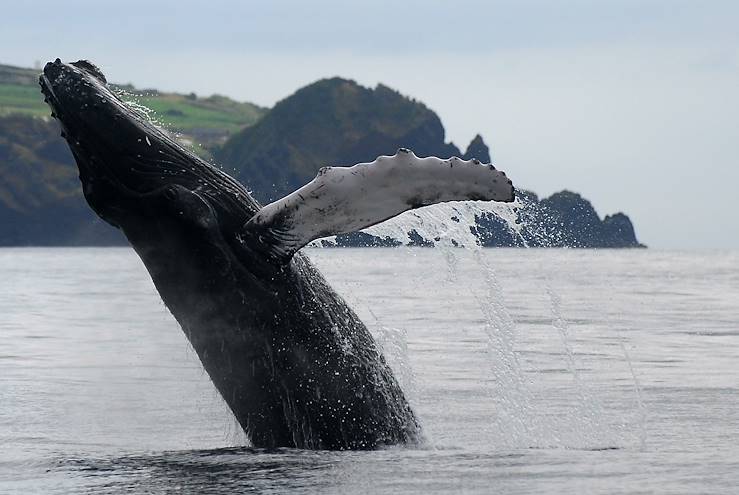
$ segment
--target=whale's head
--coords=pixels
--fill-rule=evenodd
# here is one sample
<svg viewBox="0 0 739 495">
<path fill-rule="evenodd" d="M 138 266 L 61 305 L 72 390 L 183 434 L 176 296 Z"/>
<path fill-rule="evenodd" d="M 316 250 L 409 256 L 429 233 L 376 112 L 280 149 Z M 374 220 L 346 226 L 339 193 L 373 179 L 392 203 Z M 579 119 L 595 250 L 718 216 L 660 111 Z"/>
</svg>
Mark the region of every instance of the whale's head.
<svg viewBox="0 0 739 495">
<path fill-rule="evenodd" d="M 125 101 L 109 86 L 101 70 L 88 61 L 64 63 L 58 59 L 45 65 L 40 83 L 45 99 L 62 128 L 62 136 L 66 139 L 78 165 L 85 198 L 94 211 L 107 222 L 123 229 L 130 239 L 129 231 L 144 228 L 155 219 L 160 223 L 167 220 L 176 221 L 188 204 L 202 213 L 200 218 L 236 229 L 259 208 L 243 186 L 220 170 L 183 147 L 165 131 L 156 126 L 136 105 Z"/>
<path fill-rule="evenodd" d="M 66 64 L 58 59 L 47 64 L 40 78 L 41 89 L 77 163 L 84 197 L 93 210 L 105 221 L 121 230 L 144 261 L 164 298 L 167 291 L 204 286 L 202 274 L 215 274 L 236 260 L 246 268 L 260 263 L 251 259 L 251 251 L 246 250 L 240 233 L 244 224 L 261 208 L 242 184 L 182 146 L 167 132 L 159 128 L 136 105 L 126 101 L 111 89 L 100 69 L 85 60 Z M 186 305 L 187 297 L 196 291 L 192 291 L 167 299 Z M 215 265 L 203 270 L 202 263 Z"/>
</svg>

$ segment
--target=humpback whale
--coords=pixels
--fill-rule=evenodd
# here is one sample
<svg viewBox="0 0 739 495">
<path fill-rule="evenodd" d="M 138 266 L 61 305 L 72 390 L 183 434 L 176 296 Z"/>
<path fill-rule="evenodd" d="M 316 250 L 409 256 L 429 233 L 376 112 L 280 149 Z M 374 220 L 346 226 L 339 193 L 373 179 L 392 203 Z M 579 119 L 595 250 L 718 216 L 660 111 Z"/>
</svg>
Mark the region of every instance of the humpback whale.
<svg viewBox="0 0 739 495">
<path fill-rule="evenodd" d="M 86 203 L 105 221 L 123 232 L 146 267 L 159 294 L 183 330 L 208 375 L 254 446 L 317 449 L 373 449 L 386 445 L 415 442 L 421 438 L 421 427 L 369 330 L 299 250 L 314 239 L 368 227 L 407 210 L 446 201 L 471 200 L 514 201 L 514 186 L 504 173 L 476 160 L 419 158 L 408 149 L 349 167 L 323 167 L 312 181 L 283 198 L 264 206 L 251 197 L 245 186 L 179 144 L 111 89 L 100 69 L 88 61 L 65 63 L 59 60 L 46 64 L 38 82 L 77 163 Z"/>
</svg>

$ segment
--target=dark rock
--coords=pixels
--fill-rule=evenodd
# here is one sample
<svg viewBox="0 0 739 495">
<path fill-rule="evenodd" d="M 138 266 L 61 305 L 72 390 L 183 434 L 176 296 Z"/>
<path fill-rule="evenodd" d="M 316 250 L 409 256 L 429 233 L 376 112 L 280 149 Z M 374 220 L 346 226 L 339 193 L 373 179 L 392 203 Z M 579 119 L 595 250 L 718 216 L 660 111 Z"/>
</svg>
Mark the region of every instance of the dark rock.
<svg viewBox="0 0 739 495">
<path fill-rule="evenodd" d="M 591 203 L 578 194 L 568 191 L 562 191 L 540 201 L 535 194 L 521 189 L 517 194 L 521 206 L 517 213 L 517 219 L 521 230 L 516 234 L 500 219 L 491 215 L 477 219 L 478 237 L 483 246 L 509 247 L 514 246 L 543 247 L 603 248 L 616 248 L 645 247 L 637 241 L 633 226 L 626 215 L 619 213 L 601 220 Z"/>
<path fill-rule="evenodd" d="M 125 245 L 125 239 L 118 231 L 106 225 L 92 212 L 83 199 L 77 177 L 77 168 L 66 144 L 59 136 L 59 127 L 55 121 L 50 122 L 27 116 L 12 115 L 0 118 L 0 245 L 7 246 L 32 245 L 42 246 L 61 245 Z"/>
<path fill-rule="evenodd" d="M 610 247 L 645 247 L 636 239 L 635 230 L 629 217 L 619 211 L 618 213 L 606 216 L 603 222 L 603 235 Z"/>
<path fill-rule="evenodd" d="M 418 247 L 434 247 L 434 241 L 430 240 L 424 238 L 414 229 L 407 234 L 409 239 L 408 245 Z"/>
<path fill-rule="evenodd" d="M 476 219 L 476 226 L 470 228 L 471 232 L 476 236 L 481 246 L 488 247 L 519 247 L 524 246 L 525 240 L 515 233 L 503 219 L 493 214 L 478 216 Z"/>
<path fill-rule="evenodd" d="M 419 156 L 459 156 L 460 152 L 453 144 L 445 142 L 445 131 L 438 116 L 421 103 L 414 101 L 383 85 L 371 90 L 347 79 L 333 78 L 321 80 L 301 89 L 279 103 L 256 124 L 230 137 L 221 150 L 215 152 L 215 158 L 249 186 L 260 201 L 271 201 L 283 196 L 312 179 L 323 165 L 349 166 L 359 162 L 368 162 L 383 154 L 391 154 L 403 147 L 411 149 Z"/>
<path fill-rule="evenodd" d="M 363 232 L 353 232 L 346 234 L 341 234 L 336 236 L 335 241 L 337 247 L 395 247 L 401 245 L 399 241 L 388 237 L 382 238 Z"/>
<path fill-rule="evenodd" d="M 465 160 L 477 159 L 483 163 L 492 163 L 489 147 L 486 145 L 481 136 L 477 134 L 467 147 L 467 149 L 462 157 Z"/>
</svg>

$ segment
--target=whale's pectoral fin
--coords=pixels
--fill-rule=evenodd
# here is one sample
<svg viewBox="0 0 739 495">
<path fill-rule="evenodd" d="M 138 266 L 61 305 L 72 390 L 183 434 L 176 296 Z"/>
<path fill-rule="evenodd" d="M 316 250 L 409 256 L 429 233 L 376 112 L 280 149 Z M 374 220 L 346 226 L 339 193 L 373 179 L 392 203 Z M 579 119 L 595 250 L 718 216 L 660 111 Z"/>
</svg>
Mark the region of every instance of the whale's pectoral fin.
<svg viewBox="0 0 739 495">
<path fill-rule="evenodd" d="M 287 262 L 296 251 L 317 238 L 360 230 L 393 217 L 407 210 L 446 201 L 477 200 L 511 202 L 515 196 L 513 185 L 506 175 L 489 164 L 483 164 L 476 160 L 465 161 L 458 158 L 442 159 L 434 157 L 420 158 L 409 150 L 401 149 L 394 156 L 382 156 L 370 163 L 362 163 L 349 167 L 323 167 L 312 181 L 285 197 L 265 206 L 247 222 L 245 236 L 252 240 L 272 258 L 280 262 Z"/>
</svg>

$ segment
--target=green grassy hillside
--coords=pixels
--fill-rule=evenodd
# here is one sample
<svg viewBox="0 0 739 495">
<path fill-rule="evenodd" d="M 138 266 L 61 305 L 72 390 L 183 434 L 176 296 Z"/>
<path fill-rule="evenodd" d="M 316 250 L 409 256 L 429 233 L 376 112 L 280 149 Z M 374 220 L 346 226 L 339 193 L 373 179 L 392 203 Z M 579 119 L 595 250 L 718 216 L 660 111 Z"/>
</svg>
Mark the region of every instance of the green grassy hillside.
<svg viewBox="0 0 739 495">
<path fill-rule="evenodd" d="M 227 97 L 219 95 L 200 97 L 192 93 L 187 95 L 172 93 L 165 93 L 154 90 L 138 90 L 131 86 L 118 86 L 118 90 L 125 100 L 133 101 L 150 109 L 152 118 L 166 128 L 181 134 L 183 141 L 210 149 L 223 143 L 231 135 L 257 122 L 268 109 L 247 102 L 238 102 Z M 38 71 L 4 65 L 0 65 L 0 117 L 16 114 L 37 117 L 46 117 L 50 114 L 38 87 Z"/>
<path fill-rule="evenodd" d="M 48 116 L 49 112 L 48 107 L 44 104 L 42 96 L 40 94 L 38 86 L 11 84 L 0 83 L 0 116 L 6 116 L 12 114 L 19 114 L 35 116 L 37 117 Z"/>
</svg>

